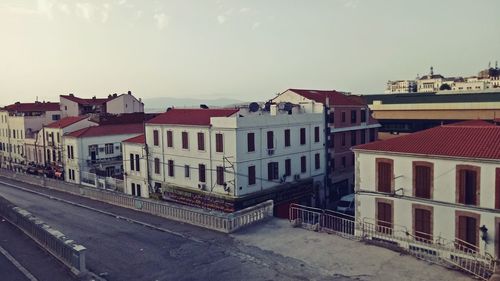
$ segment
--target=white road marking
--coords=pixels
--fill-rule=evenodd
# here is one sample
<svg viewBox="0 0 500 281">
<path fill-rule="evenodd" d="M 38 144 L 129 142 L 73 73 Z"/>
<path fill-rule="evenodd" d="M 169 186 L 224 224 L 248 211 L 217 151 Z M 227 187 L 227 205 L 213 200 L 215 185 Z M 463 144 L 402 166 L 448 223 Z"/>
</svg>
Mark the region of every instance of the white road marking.
<svg viewBox="0 0 500 281">
<path fill-rule="evenodd" d="M 20 272 L 24 274 L 26 278 L 27 278 L 31 281 L 39 281 L 25 268 L 9 253 L 3 248 L 0 245 L 0 253 L 4 255 Z"/>
</svg>

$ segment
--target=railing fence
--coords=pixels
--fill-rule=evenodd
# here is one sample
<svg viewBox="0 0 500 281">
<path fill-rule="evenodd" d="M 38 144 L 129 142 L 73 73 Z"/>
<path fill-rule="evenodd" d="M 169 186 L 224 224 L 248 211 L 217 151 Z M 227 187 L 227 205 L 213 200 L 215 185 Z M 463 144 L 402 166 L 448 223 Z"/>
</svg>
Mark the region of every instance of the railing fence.
<svg viewBox="0 0 500 281">
<path fill-rule="evenodd" d="M 294 226 L 312 230 L 336 234 L 346 238 L 366 241 L 390 248 L 400 250 L 410 254 L 420 259 L 449 267 L 453 267 L 469 273 L 483 280 L 487 280 L 495 271 L 496 261 L 489 253 L 481 253 L 476 246 L 460 240 L 448 240 L 441 237 L 432 238 L 428 233 L 413 233 L 404 227 L 366 219 L 360 220 L 354 217 L 339 213 L 295 204 L 291 204 L 289 211 L 289 219 Z"/>
</svg>

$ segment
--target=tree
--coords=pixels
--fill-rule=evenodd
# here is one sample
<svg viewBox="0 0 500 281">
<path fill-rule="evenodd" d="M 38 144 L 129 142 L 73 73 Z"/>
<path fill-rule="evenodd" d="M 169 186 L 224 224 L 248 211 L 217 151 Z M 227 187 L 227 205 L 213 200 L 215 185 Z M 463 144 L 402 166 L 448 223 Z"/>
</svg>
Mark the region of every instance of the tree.
<svg viewBox="0 0 500 281">
<path fill-rule="evenodd" d="M 444 90 L 451 90 L 451 88 L 449 84 L 444 83 L 444 84 L 441 85 L 439 89 L 439 90 L 443 91 Z"/>
</svg>

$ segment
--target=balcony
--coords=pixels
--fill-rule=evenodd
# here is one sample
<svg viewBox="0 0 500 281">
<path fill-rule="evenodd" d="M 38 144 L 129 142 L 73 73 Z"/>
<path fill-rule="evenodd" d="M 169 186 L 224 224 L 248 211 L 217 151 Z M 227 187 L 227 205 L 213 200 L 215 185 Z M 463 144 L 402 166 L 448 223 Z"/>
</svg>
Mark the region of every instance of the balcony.
<svg viewBox="0 0 500 281">
<path fill-rule="evenodd" d="M 86 160 L 87 164 L 88 165 L 92 165 L 106 163 L 110 163 L 108 164 L 114 163 L 118 163 L 122 162 L 122 156 L 120 155 L 121 156 L 109 157 L 105 157 L 93 159 L 90 159 Z"/>
</svg>

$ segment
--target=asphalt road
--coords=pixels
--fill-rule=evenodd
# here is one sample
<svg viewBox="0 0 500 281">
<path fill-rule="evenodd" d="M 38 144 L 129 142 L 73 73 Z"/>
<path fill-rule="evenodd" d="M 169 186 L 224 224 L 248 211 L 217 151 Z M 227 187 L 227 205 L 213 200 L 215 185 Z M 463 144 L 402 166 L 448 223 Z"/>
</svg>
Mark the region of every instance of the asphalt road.
<svg viewBox="0 0 500 281">
<path fill-rule="evenodd" d="M 16 182 L 16 185 L 29 188 L 80 204 L 150 224 L 160 228 L 159 230 L 112 216 L 28 192 L 0 183 L 0 195 L 37 216 L 87 248 L 87 267 L 93 272 L 109 280 L 352 280 L 346 277 L 332 275 L 318 270 L 296 259 L 283 256 L 251 246 L 246 246 L 227 235 L 145 214 L 68 194 L 44 189 Z M 1 179 L 4 183 L 9 180 Z"/>
<path fill-rule="evenodd" d="M 5 280 L 16 281 L 29 281 L 29 279 L 22 274 L 20 270 L 17 269 L 6 257 L 1 254 L 0 255 L 0 278 L 5 278 Z"/>
</svg>

